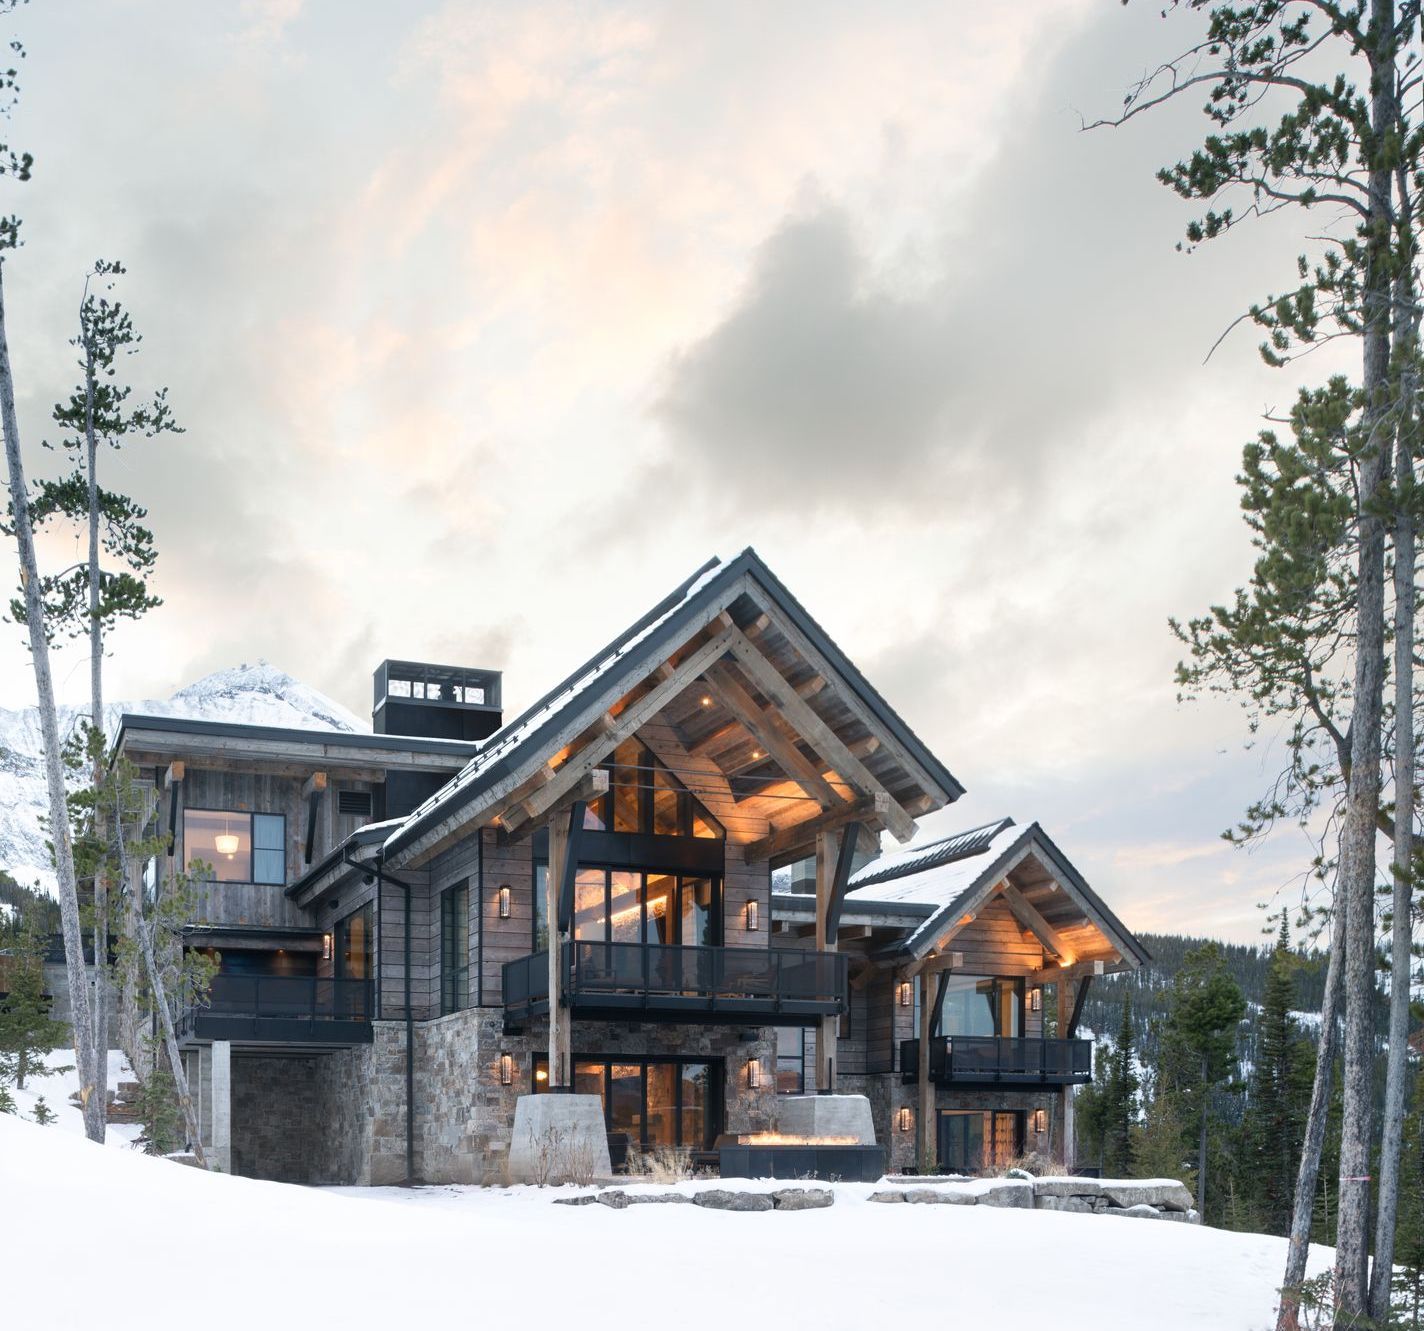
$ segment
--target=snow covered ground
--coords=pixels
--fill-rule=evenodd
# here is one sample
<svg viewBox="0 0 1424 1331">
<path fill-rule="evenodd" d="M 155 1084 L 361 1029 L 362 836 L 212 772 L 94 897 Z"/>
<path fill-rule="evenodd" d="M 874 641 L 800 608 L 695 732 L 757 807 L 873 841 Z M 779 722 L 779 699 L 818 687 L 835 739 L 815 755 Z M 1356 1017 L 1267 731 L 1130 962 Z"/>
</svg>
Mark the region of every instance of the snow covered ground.
<svg viewBox="0 0 1424 1331">
<path fill-rule="evenodd" d="M 1032 1211 L 868 1203 L 869 1185 L 837 1185 L 833 1208 L 803 1212 L 729 1213 L 690 1206 L 568 1207 L 551 1204 L 575 1189 L 312 1189 L 212 1175 L 133 1152 L 96 1148 L 77 1134 L 0 1115 L 0 1269 L 25 1276 L 7 1283 L 4 1324 L 52 1331 L 93 1325 L 91 1290 L 110 1289 L 101 1319 L 106 1331 L 197 1323 L 208 1329 L 319 1326 L 382 1328 L 433 1325 L 618 1328 L 658 1326 L 697 1331 L 774 1322 L 836 1331 L 898 1321 L 976 1327 L 1037 1325 L 1049 1314 L 1056 1331 L 1267 1331 L 1284 1256 L 1284 1241 L 1181 1224 Z M 63 1239 L 76 1226 L 107 1237 L 74 1265 Z"/>
<path fill-rule="evenodd" d="M 83 1136 L 84 1129 L 81 1111 L 70 1102 L 70 1096 L 78 1091 L 78 1079 L 73 1067 L 75 1054 L 69 1048 L 50 1051 L 45 1065 L 53 1071 L 41 1076 L 28 1076 L 24 1089 L 10 1088 L 18 1115 L 25 1120 L 33 1120 L 35 1106 L 40 1097 L 55 1116 L 54 1129 Z M 122 1052 L 110 1051 L 108 1058 L 108 1088 L 116 1091 L 120 1081 L 133 1081 L 133 1074 Z M 113 1124 L 107 1128 L 106 1145 L 124 1148 L 131 1147 L 141 1133 L 141 1127 L 131 1124 Z"/>
</svg>

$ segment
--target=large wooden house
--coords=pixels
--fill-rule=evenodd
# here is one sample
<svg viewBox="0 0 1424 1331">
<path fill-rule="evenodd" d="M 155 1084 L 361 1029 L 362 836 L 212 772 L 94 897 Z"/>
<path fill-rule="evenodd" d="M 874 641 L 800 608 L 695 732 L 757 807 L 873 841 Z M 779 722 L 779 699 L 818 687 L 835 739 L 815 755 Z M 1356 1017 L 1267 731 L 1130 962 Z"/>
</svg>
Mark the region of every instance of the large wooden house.
<svg viewBox="0 0 1424 1331">
<path fill-rule="evenodd" d="M 519 1096 L 567 1090 L 601 1097 L 612 1161 L 668 1145 L 708 1159 L 721 1138 L 775 1128 L 779 1095 L 842 1092 L 868 1097 L 877 1138 L 894 1166 L 985 1168 L 1031 1150 L 1072 1163 L 1071 1090 L 1091 1076 L 1090 1048 L 1074 1032 L 1091 977 L 1138 965 L 1146 955 L 1039 826 L 1004 821 L 909 850 L 881 854 L 881 841 L 911 842 L 919 818 L 957 800 L 963 789 L 753 551 L 706 566 L 514 720 L 503 722 L 498 672 L 387 660 L 376 672 L 372 735 L 343 734 L 125 716 L 118 746 L 153 783 L 153 820 L 168 836 L 168 855 L 136 868 L 131 900 L 150 898 L 174 868 L 199 860 L 209 866 L 183 946 L 212 950 L 220 965 L 206 1002 L 185 1013 L 180 1031 L 207 1144 L 223 1168 L 247 1175 L 312 1182 L 501 1181 Z M 122 1029 L 137 1059 L 150 1019 L 128 985 Z"/>
</svg>

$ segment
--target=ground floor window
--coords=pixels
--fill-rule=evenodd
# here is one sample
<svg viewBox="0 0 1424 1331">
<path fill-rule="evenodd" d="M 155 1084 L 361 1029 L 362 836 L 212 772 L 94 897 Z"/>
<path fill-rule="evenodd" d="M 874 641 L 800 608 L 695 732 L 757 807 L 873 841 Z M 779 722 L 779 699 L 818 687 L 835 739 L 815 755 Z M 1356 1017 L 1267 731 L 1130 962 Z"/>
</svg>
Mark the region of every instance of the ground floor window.
<svg viewBox="0 0 1424 1331">
<path fill-rule="evenodd" d="M 938 1155 L 940 1168 L 953 1172 L 976 1173 L 1009 1165 L 1023 1153 L 1025 1114 L 1021 1111 L 965 1111 L 941 1110 L 938 1117 Z"/>
<path fill-rule="evenodd" d="M 573 1070 L 575 1094 L 598 1094 L 603 1103 L 612 1161 L 617 1167 L 631 1150 L 651 1151 L 664 1146 L 698 1151 L 709 1150 L 722 1130 L 723 1106 L 723 1066 L 720 1059 L 640 1058 L 592 1058 L 575 1055 Z M 536 1093 L 548 1090 L 547 1059 L 535 1056 L 533 1086 Z"/>
<path fill-rule="evenodd" d="M 806 1043 L 806 1030 L 800 1027 L 776 1027 L 776 1091 L 783 1094 L 797 1094 L 805 1091 Z"/>
</svg>

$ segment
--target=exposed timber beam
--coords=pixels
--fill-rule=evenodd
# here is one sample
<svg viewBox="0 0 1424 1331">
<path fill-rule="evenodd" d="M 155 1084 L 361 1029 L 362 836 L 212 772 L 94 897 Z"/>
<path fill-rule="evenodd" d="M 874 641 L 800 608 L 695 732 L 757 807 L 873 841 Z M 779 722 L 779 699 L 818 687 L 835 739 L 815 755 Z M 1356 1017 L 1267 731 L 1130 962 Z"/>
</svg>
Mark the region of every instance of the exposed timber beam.
<svg viewBox="0 0 1424 1331">
<path fill-rule="evenodd" d="M 185 777 L 185 762 L 175 760 L 169 765 L 165 774 L 165 781 L 170 793 L 168 846 L 167 851 L 168 857 L 172 858 L 175 852 L 179 798 L 180 790 Z"/>
<path fill-rule="evenodd" d="M 886 788 L 819 715 L 797 693 L 787 680 L 750 640 L 738 630 L 731 642 L 732 653 L 754 682 L 780 710 L 827 764 L 864 795 L 884 793 L 890 800 L 887 816 L 888 829 L 902 842 L 909 841 L 916 829 L 913 817 L 897 802 Z"/>
<path fill-rule="evenodd" d="M 586 774 L 538 817 L 515 816 L 511 810 L 501 817 L 504 841 L 509 844 L 517 844 L 535 831 L 538 826 L 558 815 L 575 802 L 589 803 L 606 793 L 609 787 L 609 772 L 602 768 L 596 768 Z"/>
<path fill-rule="evenodd" d="M 726 722 L 696 741 L 687 746 L 687 752 L 694 757 L 699 757 L 705 754 L 713 755 L 740 742 L 743 736 L 743 729 L 738 721 L 734 719 Z"/>
<path fill-rule="evenodd" d="M 964 953 L 957 951 L 934 952 L 910 964 L 902 969 L 902 973 L 905 978 L 913 978 L 918 975 L 929 975 L 944 969 L 962 969 L 964 964 Z M 1003 974 L 1011 973 L 1008 969 L 1004 969 Z M 1024 967 L 1024 974 L 1029 973 Z"/>
<path fill-rule="evenodd" d="M 830 679 L 834 679 L 836 673 L 827 659 L 794 624 L 784 617 L 775 619 L 776 628 L 783 634 L 792 647 L 811 668 Z M 892 734 L 883 736 L 886 745 L 905 769 L 927 790 L 938 790 L 938 783 Z M 836 695 L 868 732 L 877 733 L 883 729 L 851 688 L 837 688 Z M 763 593 L 754 585 L 748 588 L 748 594 L 763 612 L 751 628 L 770 615 Z"/>
<path fill-rule="evenodd" d="M 303 785 L 301 794 L 307 805 L 307 821 L 304 851 L 304 863 L 310 864 L 313 856 L 317 818 L 320 804 L 328 784 L 328 774 L 323 771 L 313 772 Z"/>
<path fill-rule="evenodd" d="M 842 796 L 836 792 L 825 778 L 801 753 L 795 742 L 784 735 L 777 727 L 773 715 L 760 707 L 725 666 L 715 666 L 705 671 L 710 687 L 725 707 L 737 717 L 759 745 L 780 765 L 785 773 L 825 807 L 832 807 L 844 803 Z M 741 636 L 738 630 L 732 630 L 735 636 Z"/>
<path fill-rule="evenodd" d="M 1076 1036 L 1083 1009 L 1093 976 L 1089 974 L 1084 976 L 1076 987 L 1076 993 L 1071 1013 L 1064 1031 L 1064 1037 L 1070 1039 Z"/>
<path fill-rule="evenodd" d="M 832 940 L 838 939 L 842 912 L 861 824 L 852 821 L 840 830 L 834 871 L 829 898 L 826 904 L 826 919 L 825 926 L 827 937 Z"/>
<path fill-rule="evenodd" d="M 1009 909 L 1016 919 L 1035 936 L 1046 949 L 1061 960 L 1071 964 L 1074 955 L 1058 934 L 1042 915 L 1012 883 L 1005 881 L 1001 892 Z"/>
<path fill-rule="evenodd" d="M 775 858 L 812 843 L 819 832 L 838 828 L 849 823 L 865 824 L 874 821 L 883 821 L 889 802 L 878 797 L 862 798 L 773 831 L 766 836 L 747 843 L 744 849 L 745 859 L 749 862 Z"/>
<path fill-rule="evenodd" d="M 735 627 L 727 627 L 716 633 L 707 641 L 690 649 L 676 667 L 670 666 L 654 686 L 619 712 L 609 726 L 577 752 L 541 787 L 523 801 L 521 812 L 510 811 L 515 825 L 540 817 L 562 799 L 620 743 L 631 736 L 694 679 L 709 669 L 726 651 Z M 499 819 L 507 828 L 511 825 L 503 811 Z"/>
</svg>

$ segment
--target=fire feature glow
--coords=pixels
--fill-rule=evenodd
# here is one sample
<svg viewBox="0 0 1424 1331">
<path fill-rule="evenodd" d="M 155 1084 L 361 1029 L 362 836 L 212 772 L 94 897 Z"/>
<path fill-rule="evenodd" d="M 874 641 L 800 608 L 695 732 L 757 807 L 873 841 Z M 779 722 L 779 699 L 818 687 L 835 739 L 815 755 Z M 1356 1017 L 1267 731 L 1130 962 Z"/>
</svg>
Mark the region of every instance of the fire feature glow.
<svg viewBox="0 0 1424 1331">
<path fill-rule="evenodd" d="M 766 1131 L 737 1135 L 737 1144 L 755 1146 L 839 1146 L 860 1144 L 856 1136 L 844 1135 L 806 1136 Z"/>
</svg>

